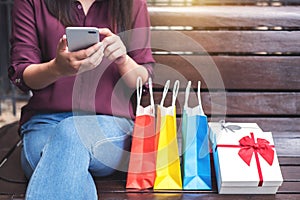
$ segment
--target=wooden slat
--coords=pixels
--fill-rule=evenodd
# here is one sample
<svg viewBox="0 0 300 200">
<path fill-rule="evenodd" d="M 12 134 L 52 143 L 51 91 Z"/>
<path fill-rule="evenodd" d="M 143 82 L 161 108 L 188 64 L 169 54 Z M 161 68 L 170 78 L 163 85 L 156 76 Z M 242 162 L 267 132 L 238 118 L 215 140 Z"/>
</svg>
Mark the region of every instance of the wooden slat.
<svg viewBox="0 0 300 200">
<path fill-rule="evenodd" d="M 282 186 L 279 189 L 278 193 L 282 193 L 287 195 L 282 195 L 286 197 L 284 198 L 291 200 L 289 199 L 298 200 L 300 197 L 300 193 L 299 195 L 300 187 L 300 183 L 298 182 L 283 182 Z"/>
<path fill-rule="evenodd" d="M 215 116 L 211 117 L 208 117 L 208 121 L 211 122 L 218 122 L 221 120 L 225 120 L 226 122 L 243 123 L 257 123 L 262 130 L 266 132 L 272 132 L 272 134 L 274 139 L 278 139 L 278 144 L 279 142 L 284 145 L 284 141 L 292 140 L 293 140 L 293 144 L 294 143 L 298 141 L 293 139 L 297 138 L 296 139 L 300 137 L 300 132 L 298 131 L 300 123 L 300 118 L 278 117 L 280 118 L 267 117 L 261 118 L 263 117 L 251 117 L 251 116 L 235 118 L 229 117 L 218 117 L 220 116 L 214 117 Z M 177 128 L 178 138 L 181 138 L 182 119 L 179 115 L 177 118 Z M 286 127 L 286 123 L 290 123 L 290 127 Z M 296 162 L 294 163 L 299 163 L 300 161 L 300 160 Z M 283 132 L 284 127 L 286 128 Z M 289 156 L 287 155 L 281 155 L 284 156 Z"/>
<path fill-rule="evenodd" d="M 299 5 L 300 3 L 299 1 L 295 0 L 147 0 L 149 6 L 163 6 L 168 5 L 172 6 L 191 5 L 259 5 L 263 6 L 272 5 L 276 6 L 285 5 Z"/>
<path fill-rule="evenodd" d="M 148 192 L 142 193 L 138 192 L 124 193 L 119 193 L 110 192 L 106 193 L 99 193 L 99 199 L 113 199 L 120 200 L 118 199 L 137 200 L 161 200 L 165 199 L 172 200 L 179 200 L 177 199 L 186 200 L 191 200 L 195 199 L 204 198 L 210 200 L 247 200 L 251 199 L 260 200 L 296 200 L 300 199 L 300 194 L 287 194 L 265 195 L 225 195 L 213 194 L 189 193 L 191 194 L 183 193 L 185 194 L 179 193 L 146 193 Z M 23 200 L 25 196 L 21 195 L 0 195 L 0 200 Z M 290 185 L 285 187 L 290 189 Z M 292 183 L 292 186 L 296 184 L 297 183 Z"/>
<path fill-rule="evenodd" d="M 200 193 L 189 193 L 191 194 L 185 193 L 186 194 L 178 193 L 168 193 L 164 194 L 160 193 L 146 194 L 140 197 L 141 199 L 145 200 L 156 199 L 160 200 L 163 199 L 176 200 L 180 199 L 183 200 L 187 200 L 203 198 L 210 200 L 233 200 L 231 199 L 240 200 L 252 199 L 261 200 L 274 200 L 274 195 L 220 195 L 215 193 L 213 194 L 208 194 L 202 193 L 202 195 L 200 191 Z M 300 195 L 275 195 L 275 198 L 279 200 L 280 199 L 284 199 L 286 198 L 295 200 L 300 197 Z M 126 199 L 137 199 L 140 195 L 136 193 L 130 193 L 126 195 L 125 194 Z"/>
<path fill-rule="evenodd" d="M 281 168 L 282 174 L 285 180 L 290 182 L 293 181 L 300 181 L 300 166 L 281 166 Z"/>
<path fill-rule="evenodd" d="M 24 195 L 20 195 L 6 194 L 8 195 L 3 194 L 5 195 L 0 195 L 0 200 L 24 200 Z"/>
<path fill-rule="evenodd" d="M 300 31 L 151 31 L 152 41 L 151 45 L 153 49 L 160 49 L 168 51 L 209 52 L 280 52 L 300 52 Z"/>
<path fill-rule="evenodd" d="M 278 7 L 234 6 L 200 6 L 198 7 L 149 7 L 149 11 L 152 26 L 181 26 L 204 27 L 246 27 L 267 26 L 300 27 L 300 7 L 295 6 L 293 7 Z"/>
<path fill-rule="evenodd" d="M 289 156 L 300 157 L 300 139 L 298 138 L 274 138 L 274 141 L 276 149 L 278 156 L 282 156 L 286 157 Z M 300 168 L 298 165 L 298 173 L 300 173 Z M 299 178 L 298 180 L 300 180 Z"/>
<path fill-rule="evenodd" d="M 274 138 L 274 142 L 276 147 L 277 154 L 281 156 L 295 156 L 300 157 L 300 138 Z M 300 171 L 299 169 L 300 167 L 298 167 L 298 172 L 300 175 Z M 299 181 L 300 179 L 300 178 L 298 179 Z"/>
<path fill-rule="evenodd" d="M 274 117 L 264 118 L 260 117 L 258 118 L 254 118 L 249 116 L 249 117 L 240 118 L 234 117 L 235 118 L 230 117 L 226 117 L 224 121 L 231 122 L 236 122 L 253 123 L 257 123 L 262 130 L 266 131 L 270 131 L 273 133 L 273 137 L 300 137 L 300 118 L 288 118 L 290 117 L 284 118 L 285 117 L 273 118 Z M 219 120 L 215 120 L 213 121 L 217 121 Z"/>
<path fill-rule="evenodd" d="M 298 191 L 300 185 L 298 184 L 300 176 L 299 174 L 300 167 L 298 166 L 281 166 L 281 170 L 283 175 L 284 181 L 283 185 L 279 190 L 279 192 L 285 192 L 285 193 L 289 192 Z M 112 192 L 113 193 L 120 193 L 127 192 L 132 193 L 137 192 L 141 193 L 141 191 L 129 189 L 126 190 L 125 187 L 126 181 L 124 180 L 102 180 L 100 179 L 96 181 L 97 187 L 98 189 L 100 194 Z M 182 190 L 173 191 L 175 190 L 154 191 L 152 189 L 146 190 L 142 191 L 143 194 L 155 193 L 159 193 L 163 192 L 167 194 L 168 193 L 191 193 L 191 192 L 186 191 Z M 216 186 L 215 184 L 211 191 L 193 191 L 192 193 L 199 193 L 197 194 L 199 195 L 204 194 L 208 195 L 217 192 Z M 292 186 L 288 188 L 285 185 L 285 184 Z M 213 176 L 213 181 L 215 178 L 215 176 Z M 290 183 L 295 183 L 293 184 Z"/>
<path fill-rule="evenodd" d="M 177 79 L 181 81 L 182 85 L 185 87 L 187 80 L 193 81 L 193 87 L 197 87 L 197 81 L 202 80 L 202 88 L 216 89 L 221 88 L 242 90 L 300 90 L 300 78 L 299 80 L 300 69 L 299 65 L 300 61 L 300 56 L 292 57 L 285 56 L 281 57 L 272 56 L 268 57 L 264 56 L 201 56 L 160 55 L 156 55 L 155 58 L 157 63 L 154 69 L 154 82 L 163 85 L 165 81 L 169 79 L 173 82 Z"/>
<path fill-rule="evenodd" d="M 251 92 L 229 92 L 225 93 L 215 92 L 202 92 L 202 103 L 204 111 L 208 115 L 233 115 L 258 116 L 264 115 L 269 116 L 269 115 L 276 116 L 287 116 L 291 115 L 295 116 L 299 116 L 300 93 L 285 93 L 267 92 L 263 93 Z M 181 114 L 184 102 L 185 96 L 185 92 L 179 92 L 177 99 L 177 114 Z M 191 93 L 189 99 L 189 106 L 194 106 L 198 104 L 197 96 L 195 93 Z M 160 103 L 162 95 L 161 92 L 154 92 L 154 100 L 156 104 Z M 171 91 L 167 96 L 166 100 L 164 105 L 167 106 L 171 105 L 172 97 Z M 145 96 L 143 101 L 143 105 L 149 104 L 149 100 L 147 96 Z"/>
<path fill-rule="evenodd" d="M 291 195 L 287 194 L 283 195 L 284 194 L 270 195 L 221 195 L 214 193 L 215 194 L 191 193 L 189 194 L 185 193 L 185 194 L 176 192 L 178 193 L 124 193 L 105 193 L 101 195 L 105 199 L 117 199 L 138 200 L 154 200 L 152 199 L 159 200 L 167 199 L 170 200 L 194 200 L 198 199 L 217 200 L 247 200 L 251 199 L 260 200 L 288 200 L 286 199 L 292 200 L 296 200 L 300 199 L 300 194 Z"/>
<path fill-rule="evenodd" d="M 270 115 L 274 116 L 279 115 L 296 115 L 300 114 L 298 111 L 300 102 L 300 93 L 249 93 L 236 92 L 232 93 L 226 93 L 227 101 L 227 105 L 224 104 L 223 100 L 222 95 L 214 94 L 210 95 L 210 97 L 203 95 L 203 100 L 208 103 L 210 99 L 212 106 L 216 106 L 216 111 L 220 107 L 222 111 L 222 105 L 227 106 L 227 115 Z"/>
<path fill-rule="evenodd" d="M 283 166 L 300 166 L 300 157 L 294 157 L 290 156 L 286 157 L 282 156 L 280 157 L 278 157 L 280 165 Z"/>
</svg>

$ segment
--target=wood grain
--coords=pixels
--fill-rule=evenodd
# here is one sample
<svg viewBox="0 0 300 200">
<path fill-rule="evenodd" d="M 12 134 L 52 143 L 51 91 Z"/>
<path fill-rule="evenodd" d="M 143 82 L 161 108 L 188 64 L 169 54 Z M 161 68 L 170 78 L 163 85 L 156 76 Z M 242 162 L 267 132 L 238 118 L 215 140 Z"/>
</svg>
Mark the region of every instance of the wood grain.
<svg viewBox="0 0 300 200">
<path fill-rule="evenodd" d="M 180 26 L 203 27 L 252 27 L 263 26 L 296 27 L 300 27 L 300 16 L 297 14 L 300 13 L 300 7 L 295 6 L 291 7 L 268 7 L 246 6 L 198 6 L 194 7 L 149 7 L 149 12 L 151 19 L 151 26 Z"/>
<path fill-rule="evenodd" d="M 221 30 L 213 31 L 174 31 L 152 31 L 151 34 L 151 45 L 153 49 L 160 49 L 168 51 L 207 52 L 267 52 L 271 53 L 276 52 L 300 52 L 300 31 L 225 31 Z"/>
<path fill-rule="evenodd" d="M 300 93 L 272 92 L 206 92 L 202 92 L 202 103 L 204 111 L 207 115 L 242 115 L 250 117 L 251 116 L 260 116 L 264 115 L 269 116 L 300 116 L 299 108 L 300 102 Z M 185 92 L 179 92 L 177 99 L 177 114 L 181 114 L 183 108 L 185 96 Z M 189 106 L 191 107 L 196 106 L 198 101 L 196 93 L 191 93 L 189 100 Z M 154 92 L 154 100 L 156 104 L 160 104 L 161 98 L 161 92 Z M 172 101 L 172 94 L 170 91 L 166 98 L 164 105 L 166 106 L 170 106 Z M 143 96 L 143 105 L 146 106 L 149 102 L 148 96 Z"/>
<path fill-rule="evenodd" d="M 157 63 L 154 69 L 154 83 L 159 84 L 155 87 L 163 86 L 166 80 L 170 79 L 173 83 L 177 78 L 182 83 L 180 87 L 185 87 L 187 82 L 192 80 L 194 89 L 197 87 L 197 81 L 201 80 L 202 82 L 201 86 L 205 89 L 224 89 L 224 87 L 228 90 L 232 89 L 243 90 L 287 90 L 291 91 L 296 90 L 300 90 L 300 81 L 299 77 L 300 71 L 300 56 L 292 57 L 285 56 L 281 57 L 271 56 L 272 57 L 249 56 L 210 56 L 166 55 L 156 55 L 155 58 Z"/>
</svg>

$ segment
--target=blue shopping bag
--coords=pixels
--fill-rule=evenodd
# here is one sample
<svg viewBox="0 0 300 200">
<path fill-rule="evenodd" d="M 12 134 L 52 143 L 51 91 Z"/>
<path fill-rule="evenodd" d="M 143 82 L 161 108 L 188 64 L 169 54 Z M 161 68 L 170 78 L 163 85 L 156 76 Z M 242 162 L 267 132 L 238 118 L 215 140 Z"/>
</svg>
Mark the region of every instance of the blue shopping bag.
<svg viewBox="0 0 300 200">
<path fill-rule="evenodd" d="M 211 178 L 210 157 L 209 148 L 208 127 L 207 118 L 203 111 L 202 106 L 200 94 L 200 80 L 198 83 L 198 90 L 197 95 L 198 101 L 198 105 L 192 108 L 188 106 L 189 93 L 190 93 L 191 82 L 189 80 L 186 90 L 185 97 L 185 101 L 183 113 L 182 128 L 182 133 L 183 141 L 182 139 L 183 161 L 183 189 L 188 190 L 211 190 Z"/>
</svg>

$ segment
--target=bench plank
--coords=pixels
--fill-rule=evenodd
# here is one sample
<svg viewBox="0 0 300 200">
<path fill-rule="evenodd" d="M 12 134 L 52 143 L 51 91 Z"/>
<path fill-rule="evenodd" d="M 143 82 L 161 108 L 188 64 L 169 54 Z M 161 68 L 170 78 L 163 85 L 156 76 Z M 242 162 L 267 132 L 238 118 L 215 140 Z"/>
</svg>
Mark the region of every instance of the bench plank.
<svg viewBox="0 0 300 200">
<path fill-rule="evenodd" d="M 210 27 L 255 27 L 259 26 L 292 27 L 300 27 L 300 7 L 295 6 L 291 7 L 269 7 L 247 6 L 197 6 L 195 7 L 149 7 L 149 12 L 151 19 L 151 26 L 184 26 L 205 28 Z"/>
<path fill-rule="evenodd" d="M 285 180 L 288 182 L 296 182 L 300 180 L 300 173 L 299 173 L 300 171 L 299 166 L 281 166 L 281 169 L 283 177 L 285 177 Z M 300 186 L 299 187 L 300 189 Z"/>
<path fill-rule="evenodd" d="M 233 200 L 231 199 L 240 200 L 247 200 L 251 199 L 262 200 L 285 200 L 287 199 L 292 200 L 296 200 L 300 199 L 300 194 L 287 194 L 265 195 L 225 195 L 213 194 L 207 193 L 209 194 L 194 193 L 192 192 L 188 194 L 186 193 L 151 193 L 143 192 L 145 193 L 137 192 L 124 193 L 108 192 L 99 192 L 99 199 L 112 199 L 119 200 L 123 199 L 132 200 L 151 200 L 155 199 L 159 200 L 161 199 L 176 200 L 180 199 L 183 200 L 187 200 L 203 198 L 211 200 Z M 23 200 L 25 196 L 21 195 L 0 195 L 0 200 Z"/>
<path fill-rule="evenodd" d="M 148 0 L 148 5 L 153 6 L 164 6 L 169 5 L 167 6 L 173 5 L 171 6 L 188 5 L 220 5 L 218 6 L 225 5 L 256 5 L 265 6 L 269 5 L 273 6 L 288 5 L 300 5 L 299 1 L 295 0 L 180 0 L 182 1 L 178 0 Z"/>
<path fill-rule="evenodd" d="M 296 115 L 300 114 L 297 107 L 300 103 L 300 93 L 296 93 L 292 94 L 288 93 L 258 93 L 230 92 L 226 93 L 227 101 L 227 115 L 273 115 L 271 116 L 280 115 Z M 210 105 L 208 102 L 209 99 L 212 99 L 211 106 L 221 106 L 225 104 L 219 101 L 223 99 L 221 95 L 218 101 L 219 94 L 211 94 L 210 97 L 203 94 L 205 105 Z"/>
<path fill-rule="evenodd" d="M 286 157 L 282 156 L 278 158 L 279 160 L 280 165 L 283 166 L 295 166 L 299 167 L 300 165 L 300 157 L 288 157 L 290 156 Z M 298 172 L 299 174 L 299 171 Z"/>
<path fill-rule="evenodd" d="M 220 31 L 154 31 L 151 32 L 152 48 L 157 49 L 188 52 L 270 52 L 268 53 L 277 52 L 300 52 L 300 31 Z"/>
<path fill-rule="evenodd" d="M 261 128 L 262 130 L 266 131 L 270 131 L 273 133 L 273 137 L 300 137 L 300 118 L 293 118 L 285 117 L 287 118 L 281 117 L 276 118 L 274 117 L 256 117 L 258 118 L 252 117 L 228 117 L 227 115 L 226 120 L 228 122 L 239 122 L 250 123 L 254 122 L 258 124 Z"/>
<path fill-rule="evenodd" d="M 300 100 L 300 93 L 271 92 L 263 92 L 265 93 L 256 92 L 202 92 L 202 103 L 204 111 L 208 115 L 235 115 L 256 116 L 260 116 L 264 115 L 268 116 L 272 115 L 273 116 L 299 116 L 300 114 L 299 110 Z M 185 96 L 185 92 L 179 92 L 177 99 L 177 114 L 181 114 L 183 108 Z M 191 107 L 197 105 L 197 96 L 195 93 L 191 93 L 189 99 L 189 106 Z M 154 92 L 154 100 L 156 104 L 160 104 L 162 94 L 159 92 Z M 172 101 L 172 94 L 173 93 L 169 92 L 165 100 L 165 106 L 170 106 Z M 149 96 L 144 96 L 143 105 L 146 106 L 149 104 Z"/>
<path fill-rule="evenodd" d="M 274 138 L 274 142 L 277 149 L 276 150 L 278 155 L 286 157 L 287 156 L 289 156 L 300 157 L 300 138 Z M 298 165 L 297 169 L 298 171 L 296 172 L 300 174 L 300 168 Z M 300 181 L 300 178 L 296 180 Z"/>
<path fill-rule="evenodd" d="M 202 81 L 202 88 L 207 89 L 209 83 L 209 89 L 225 88 L 229 90 L 286 90 L 284 91 L 300 90 L 300 81 L 299 77 L 300 71 L 299 65 L 300 61 L 300 56 L 288 57 L 290 56 L 199 56 L 177 55 L 154 55 L 157 63 L 154 69 L 154 83 L 159 83 L 163 86 L 165 81 L 169 79 L 173 82 L 178 79 L 184 86 L 187 81 L 187 79 L 193 82 L 193 87 L 196 88 L 198 79 Z"/>
</svg>

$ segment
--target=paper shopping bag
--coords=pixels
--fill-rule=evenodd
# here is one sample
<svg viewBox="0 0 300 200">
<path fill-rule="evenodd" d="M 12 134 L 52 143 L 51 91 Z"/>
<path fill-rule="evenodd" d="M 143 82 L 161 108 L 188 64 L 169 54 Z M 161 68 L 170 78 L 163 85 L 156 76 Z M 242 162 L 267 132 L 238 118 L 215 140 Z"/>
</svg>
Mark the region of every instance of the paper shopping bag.
<svg viewBox="0 0 300 200">
<path fill-rule="evenodd" d="M 200 94 L 200 80 L 198 83 L 198 90 L 197 95 L 198 101 L 198 105 L 194 107 L 188 107 L 188 102 L 191 84 L 189 80 L 186 90 L 182 124 L 182 133 L 183 141 L 182 139 L 183 159 L 183 189 L 190 190 L 211 190 L 211 176 L 210 159 L 209 148 L 208 127 L 207 118 L 203 111 L 202 106 Z"/>
<path fill-rule="evenodd" d="M 165 85 L 163 94 L 162 99 L 160 104 L 157 108 L 157 128 L 159 133 L 158 146 L 156 168 L 156 177 L 154 185 L 154 189 L 182 189 L 182 184 L 179 155 L 177 140 L 176 114 L 176 110 L 175 103 L 179 88 L 179 81 L 177 80 L 174 85 L 172 101 L 172 105 L 168 107 L 163 106 L 166 95 L 167 95 L 170 81 L 167 81 Z"/>
<path fill-rule="evenodd" d="M 142 79 L 139 77 L 137 81 L 137 107 L 136 116 L 132 138 L 132 143 L 130 156 L 129 165 L 127 176 L 126 188 L 142 189 L 151 188 L 153 187 L 155 179 L 156 159 L 157 141 L 155 129 L 155 107 L 153 98 L 152 85 L 152 81 L 150 77 L 149 80 L 150 105 L 146 107 L 141 106 L 142 90 Z"/>
</svg>

